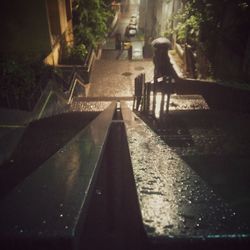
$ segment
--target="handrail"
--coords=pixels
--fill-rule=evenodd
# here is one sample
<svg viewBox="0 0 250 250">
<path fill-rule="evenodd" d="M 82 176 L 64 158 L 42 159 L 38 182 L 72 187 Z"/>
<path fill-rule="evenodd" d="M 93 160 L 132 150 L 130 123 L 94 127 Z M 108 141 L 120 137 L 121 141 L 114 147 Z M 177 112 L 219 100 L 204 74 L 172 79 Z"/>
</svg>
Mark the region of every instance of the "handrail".
<svg viewBox="0 0 250 250">
<path fill-rule="evenodd" d="M 7 249 L 11 248 L 12 244 L 20 244 L 23 250 L 32 245 L 34 250 L 40 243 L 48 249 L 73 249 L 78 243 L 78 234 L 81 227 L 85 220 L 86 213 L 89 203 L 89 196 L 92 191 L 95 182 L 103 152 L 109 132 L 116 106 L 115 101 L 83 130 L 77 135 L 73 139 L 39 167 L 34 173 L 29 176 L 0 202 L 0 233 L 1 249 Z"/>
<path fill-rule="evenodd" d="M 94 55 L 93 52 L 92 54 L 94 48 L 92 46 L 89 48 L 89 52 L 86 57 L 84 63 L 84 67 L 88 68 L 87 69 L 88 72 L 90 68 L 91 67 Z"/>
<path fill-rule="evenodd" d="M 80 75 L 75 71 L 73 77 L 71 81 L 70 88 L 70 92 L 69 97 L 67 103 L 70 104 L 72 100 L 72 96 L 73 96 L 76 84 L 78 83 L 82 86 L 85 87 L 84 82 L 84 81 Z"/>
<path fill-rule="evenodd" d="M 73 73 L 69 84 L 69 92 L 66 97 L 64 97 L 62 91 L 60 95 L 60 90 L 55 90 L 55 89 L 52 84 L 52 86 L 48 85 L 48 87 L 47 91 L 45 91 L 46 96 L 45 98 L 41 98 L 40 101 L 41 103 L 38 102 L 34 110 L 35 111 L 34 118 L 36 119 L 40 119 L 43 115 L 49 102 L 49 101 L 53 94 L 54 94 L 67 105 L 71 103 L 74 93 L 76 85 L 79 84 L 83 87 L 85 87 L 84 81 L 80 75 L 78 73 L 76 69 L 74 69 L 74 73 Z M 60 79 L 60 78 L 58 75 L 57 77 Z M 62 78 L 63 82 L 66 82 L 63 80 Z"/>
</svg>

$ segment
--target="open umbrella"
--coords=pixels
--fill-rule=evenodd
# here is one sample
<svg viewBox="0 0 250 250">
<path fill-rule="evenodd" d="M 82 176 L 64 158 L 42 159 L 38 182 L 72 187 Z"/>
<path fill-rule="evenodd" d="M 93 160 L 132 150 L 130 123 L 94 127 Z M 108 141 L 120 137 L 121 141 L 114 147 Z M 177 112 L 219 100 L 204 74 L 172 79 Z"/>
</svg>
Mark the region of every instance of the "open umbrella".
<svg viewBox="0 0 250 250">
<path fill-rule="evenodd" d="M 161 37 L 154 39 L 151 43 L 151 45 L 155 48 L 159 48 L 170 49 L 171 47 L 171 42 L 165 37 Z"/>
</svg>

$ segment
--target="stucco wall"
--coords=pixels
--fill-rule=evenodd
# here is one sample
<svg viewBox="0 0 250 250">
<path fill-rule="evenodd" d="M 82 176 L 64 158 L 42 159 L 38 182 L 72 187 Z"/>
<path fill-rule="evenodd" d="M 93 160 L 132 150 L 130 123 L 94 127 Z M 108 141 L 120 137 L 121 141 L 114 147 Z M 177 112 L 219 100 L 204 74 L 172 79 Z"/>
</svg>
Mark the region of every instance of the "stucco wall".
<svg viewBox="0 0 250 250">
<path fill-rule="evenodd" d="M 61 34 L 65 32 L 67 28 L 68 25 L 67 20 L 67 15 L 66 11 L 65 0 L 58 0 L 59 9 L 60 17 L 61 33 Z"/>
<path fill-rule="evenodd" d="M 46 0 L 48 16 L 48 23 L 50 35 L 51 45 L 52 50 L 49 54 L 45 59 L 45 63 L 52 65 L 57 65 L 60 59 L 60 55 L 61 47 L 62 42 L 66 42 L 68 44 L 72 44 L 73 42 L 73 33 L 71 15 L 67 15 L 66 2 L 69 6 L 68 7 L 68 11 L 71 11 L 71 0 L 66 1 L 64 0 Z"/>
<path fill-rule="evenodd" d="M 44 64 L 45 63 L 49 65 L 57 65 L 59 61 L 60 55 L 60 49 L 61 47 L 59 43 L 58 43 L 55 45 L 54 46 L 52 50 L 44 60 Z"/>
<path fill-rule="evenodd" d="M 59 41 L 54 44 L 53 45 L 52 51 L 50 52 L 44 60 L 45 63 L 51 65 L 56 65 L 58 64 L 60 60 L 60 56 L 61 46 L 60 41 Z M 72 24 L 70 20 L 66 29 L 63 35 L 67 44 L 72 44 L 73 42 L 73 35 Z"/>
</svg>

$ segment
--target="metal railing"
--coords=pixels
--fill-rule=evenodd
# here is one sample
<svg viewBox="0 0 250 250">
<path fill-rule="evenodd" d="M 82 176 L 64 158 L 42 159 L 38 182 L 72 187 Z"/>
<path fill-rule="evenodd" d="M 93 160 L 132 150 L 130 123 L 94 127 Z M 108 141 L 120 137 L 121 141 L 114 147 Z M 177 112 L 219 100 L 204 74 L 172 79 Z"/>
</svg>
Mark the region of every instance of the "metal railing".
<svg viewBox="0 0 250 250">
<path fill-rule="evenodd" d="M 174 79 L 170 77 L 164 76 L 159 78 L 155 78 L 154 80 L 150 82 L 146 82 L 145 79 L 145 74 L 139 74 L 135 79 L 134 99 L 133 106 L 133 110 L 139 111 L 147 113 L 153 113 L 155 112 L 156 104 L 156 95 L 157 93 L 161 93 L 161 100 L 160 109 L 161 111 L 166 110 L 166 113 L 170 112 L 169 111 L 170 96 L 174 91 Z M 166 107 L 164 107 L 164 104 L 165 96 L 167 96 Z M 153 95 L 151 99 L 151 94 Z"/>
<path fill-rule="evenodd" d="M 53 78 L 54 82 L 50 85 L 48 87 L 44 92 L 39 101 L 36 105 L 33 111 L 34 120 L 35 119 L 39 119 L 46 115 L 46 110 L 48 109 L 50 101 L 54 96 L 62 102 L 63 102 L 65 106 L 71 104 L 75 91 L 77 84 L 79 84 L 84 90 L 85 86 L 85 83 L 81 76 L 78 72 L 77 69 L 73 68 L 68 82 L 66 81 L 61 77 L 57 74 L 54 74 Z"/>
</svg>

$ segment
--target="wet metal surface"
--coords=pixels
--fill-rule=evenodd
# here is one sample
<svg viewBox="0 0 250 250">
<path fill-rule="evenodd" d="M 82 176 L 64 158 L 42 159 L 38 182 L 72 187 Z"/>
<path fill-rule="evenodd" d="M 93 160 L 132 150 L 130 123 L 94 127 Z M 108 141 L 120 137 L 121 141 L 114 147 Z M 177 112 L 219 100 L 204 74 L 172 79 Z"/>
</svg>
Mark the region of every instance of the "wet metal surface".
<svg viewBox="0 0 250 250">
<path fill-rule="evenodd" d="M 147 233 L 149 237 L 158 238 L 221 238 L 246 237 L 249 230 L 248 226 L 241 220 L 236 212 L 223 200 L 214 191 L 196 172 L 192 170 L 188 164 L 169 146 L 137 117 L 127 110 L 122 107 L 122 113 L 125 120 L 133 168 L 144 225 Z"/>
<path fill-rule="evenodd" d="M 125 72 L 121 74 L 124 76 L 131 76 L 133 74 L 130 72 Z"/>
<path fill-rule="evenodd" d="M 0 234 L 1 238 L 6 238 L 13 241 L 16 239 L 49 239 L 53 240 L 72 239 L 75 237 L 77 225 L 84 216 L 85 211 L 87 207 L 86 199 L 88 194 L 91 190 L 98 169 L 98 162 L 108 131 L 114 112 L 115 104 L 112 104 L 110 107 L 97 117 L 94 121 L 54 155 L 50 158 L 33 173 L 29 176 L 4 199 L 0 203 Z"/>
</svg>

